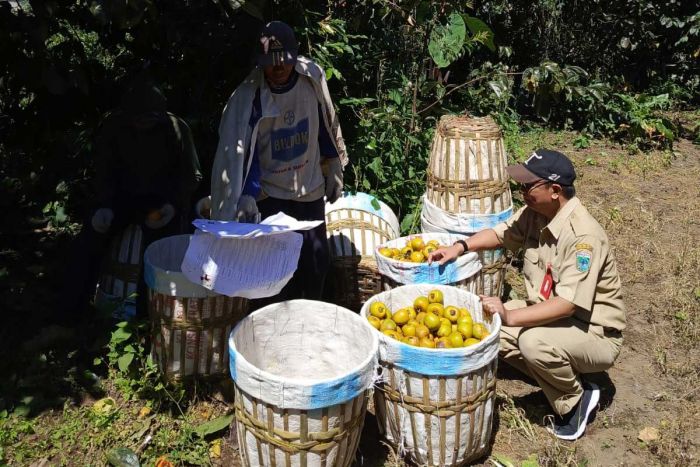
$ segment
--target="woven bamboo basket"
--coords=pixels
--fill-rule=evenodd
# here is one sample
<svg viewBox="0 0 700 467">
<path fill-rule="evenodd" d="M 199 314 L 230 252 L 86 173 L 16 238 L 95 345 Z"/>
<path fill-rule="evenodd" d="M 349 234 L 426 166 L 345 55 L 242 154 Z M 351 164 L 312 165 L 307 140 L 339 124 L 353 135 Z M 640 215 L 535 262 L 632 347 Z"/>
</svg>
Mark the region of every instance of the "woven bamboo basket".
<svg viewBox="0 0 700 467">
<path fill-rule="evenodd" d="M 382 290 L 381 279 L 374 256 L 374 250 L 380 245 L 399 236 L 398 219 L 387 205 L 364 193 L 352 195 L 347 194 L 335 203 L 326 205 L 326 221 L 332 268 L 333 302 L 339 305 L 358 312 L 365 301 Z"/>
<path fill-rule="evenodd" d="M 471 253 L 462 256 L 453 262 L 441 267 L 436 264 L 430 266 L 426 263 L 412 263 L 382 256 L 378 251 L 380 247 L 396 248 L 400 249 L 405 246 L 406 241 L 419 236 L 426 242 L 430 240 L 436 240 L 443 246 L 451 245 L 459 239 L 465 240 L 467 236 L 448 233 L 425 233 L 400 238 L 386 242 L 375 250 L 375 257 L 378 263 L 378 269 L 382 276 L 382 290 L 390 290 L 402 285 L 422 283 L 435 284 L 448 284 L 470 292 L 476 292 L 478 280 L 478 274 L 481 269 L 481 264 L 476 253 Z"/>
<path fill-rule="evenodd" d="M 427 294 L 430 289 L 439 288 L 443 291 L 444 302 L 470 308 L 475 321 L 483 321 L 489 330 L 489 336 L 474 346 L 452 349 L 427 349 L 408 345 L 380 334 L 379 358 L 383 378 L 374 393 L 376 416 L 380 431 L 396 451 L 401 453 L 413 464 L 427 466 L 463 465 L 484 455 L 488 449 L 492 432 L 493 416 L 495 409 L 495 394 L 500 318 L 496 314 L 491 321 L 484 321 L 480 301 L 476 295 L 449 286 L 409 285 L 379 294 L 366 303 L 360 314 L 366 318 L 371 303 L 377 300 L 383 302 L 392 310 L 411 305 L 416 296 Z"/>
<path fill-rule="evenodd" d="M 294 300 L 267 306 L 253 313 L 236 326 L 229 339 L 230 368 L 235 387 L 235 420 L 242 461 L 245 466 L 309 466 L 347 467 L 353 462 L 363 427 L 369 393 L 376 373 L 378 337 L 355 312 L 327 303 L 304 300 Z"/>
<path fill-rule="evenodd" d="M 492 250 L 477 252 L 482 267 L 478 274 L 474 277 L 475 281 L 475 290 L 477 294 L 500 297 L 503 292 L 503 288 L 505 277 L 506 256 L 504 248 L 500 248 Z M 423 232 L 430 233 L 445 233 L 458 234 L 458 232 L 435 226 L 422 216 L 421 219 L 421 225 Z M 463 234 L 468 236 L 469 234 Z"/>
<path fill-rule="evenodd" d="M 113 316 L 119 319 L 132 319 L 136 313 L 136 301 L 135 296 L 141 276 L 144 245 L 143 233 L 139 225 L 128 225 L 120 235 L 114 237 L 110 244 L 108 252 L 103 260 L 95 296 L 95 302 L 97 306 L 106 305 L 114 307 Z"/>
<path fill-rule="evenodd" d="M 227 338 L 231 330 L 248 312 L 248 299 L 219 295 L 187 280 L 179 270 L 189 242 L 189 235 L 178 235 L 154 242 L 146 250 L 144 257 L 144 272 L 149 291 L 149 316 L 151 324 L 152 357 L 168 380 L 176 381 L 190 378 L 207 379 L 218 379 L 228 374 L 228 353 Z"/>
<path fill-rule="evenodd" d="M 452 213 L 481 214 L 494 214 L 512 208 L 512 200 L 506 170 L 507 160 L 501 131 L 491 117 L 480 118 L 452 115 L 446 115 L 441 118 L 434 138 L 427 170 L 427 198 L 439 208 Z"/>
</svg>

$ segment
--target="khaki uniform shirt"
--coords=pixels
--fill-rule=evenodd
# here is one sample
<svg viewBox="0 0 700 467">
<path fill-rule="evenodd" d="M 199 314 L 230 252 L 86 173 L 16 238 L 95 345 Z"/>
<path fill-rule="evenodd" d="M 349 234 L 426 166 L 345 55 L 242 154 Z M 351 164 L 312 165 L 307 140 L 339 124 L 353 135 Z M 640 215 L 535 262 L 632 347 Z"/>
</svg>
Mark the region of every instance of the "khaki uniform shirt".
<svg viewBox="0 0 700 467">
<path fill-rule="evenodd" d="M 606 233 L 600 225 L 575 196 L 549 221 L 542 215 L 526 207 L 521 208 L 511 219 L 493 228 L 504 247 L 512 251 L 524 248 L 523 274 L 528 295 L 527 303 L 532 304 L 544 301 L 545 297 L 541 293 L 541 287 L 549 266 L 554 283 L 550 297 L 559 296 L 575 305 L 574 318 L 611 330 L 621 331 L 626 327 L 625 308 L 622 300 L 621 283 Z"/>
</svg>

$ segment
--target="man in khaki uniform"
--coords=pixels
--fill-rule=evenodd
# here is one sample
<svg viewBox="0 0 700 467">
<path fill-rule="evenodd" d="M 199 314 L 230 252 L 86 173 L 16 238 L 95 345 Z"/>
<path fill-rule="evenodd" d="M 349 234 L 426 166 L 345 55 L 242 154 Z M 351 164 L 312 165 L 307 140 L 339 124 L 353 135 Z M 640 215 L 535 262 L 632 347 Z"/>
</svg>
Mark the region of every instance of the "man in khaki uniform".
<svg viewBox="0 0 700 467">
<path fill-rule="evenodd" d="M 606 233 L 576 197 L 573 183 L 576 177 L 574 168 L 569 159 L 559 152 L 539 149 L 524 163 L 507 167 L 508 174 L 520 183 L 526 205 L 509 220 L 432 254 L 429 260 L 443 264 L 466 252 L 503 247 L 513 251 L 524 250 L 523 273 L 528 296 L 526 300 L 513 300 L 503 304 L 498 297 L 482 297 L 484 310 L 501 315 L 503 324 L 500 341 L 500 358 L 538 381 L 556 414 L 554 426 L 550 429 L 557 437 L 568 440 L 578 439 L 584 432 L 588 418 L 598 403 L 600 392 L 596 385 L 583 379 L 582 374 L 607 370 L 613 365 L 622 344 L 622 332 L 625 327 L 625 308 L 622 300 L 621 285 Z"/>
</svg>

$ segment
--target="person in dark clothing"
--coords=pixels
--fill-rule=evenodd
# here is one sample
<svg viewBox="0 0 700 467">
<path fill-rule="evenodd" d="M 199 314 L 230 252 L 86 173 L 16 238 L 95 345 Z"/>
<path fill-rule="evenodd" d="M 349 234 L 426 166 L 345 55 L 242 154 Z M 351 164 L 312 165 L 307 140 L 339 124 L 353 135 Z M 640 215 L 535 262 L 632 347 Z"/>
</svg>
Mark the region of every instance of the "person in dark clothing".
<svg viewBox="0 0 700 467">
<path fill-rule="evenodd" d="M 197 154 L 189 127 L 182 119 L 166 111 L 166 99 L 158 88 L 145 79 L 138 79 L 123 96 L 120 106 L 106 117 L 97 134 L 94 183 L 95 203 L 77 241 L 76 247 L 70 258 L 63 294 L 62 320 L 72 322 L 79 319 L 93 295 L 102 262 L 111 243 L 130 225 L 139 226 L 142 233 L 141 252 L 152 242 L 168 236 L 190 232 L 192 215 L 191 198 L 202 178 Z M 141 279 L 138 292 L 138 313 L 145 313 L 145 287 Z"/>
</svg>

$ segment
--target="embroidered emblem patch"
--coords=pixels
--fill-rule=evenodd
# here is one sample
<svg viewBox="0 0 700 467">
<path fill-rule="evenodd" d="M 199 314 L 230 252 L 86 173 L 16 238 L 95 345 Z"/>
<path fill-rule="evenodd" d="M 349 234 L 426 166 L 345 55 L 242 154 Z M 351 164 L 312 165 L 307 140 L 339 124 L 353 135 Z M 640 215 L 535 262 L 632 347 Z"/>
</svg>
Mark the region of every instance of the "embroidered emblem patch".
<svg viewBox="0 0 700 467">
<path fill-rule="evenodd" d="M 590 265 L 592 256 L 592 246 L 588 244 L 584 243 L 580 243 L 576 245 L 576 267 L 578 271 L 582 272 L 586 272 L 590 269 Z"/>
</svg>

